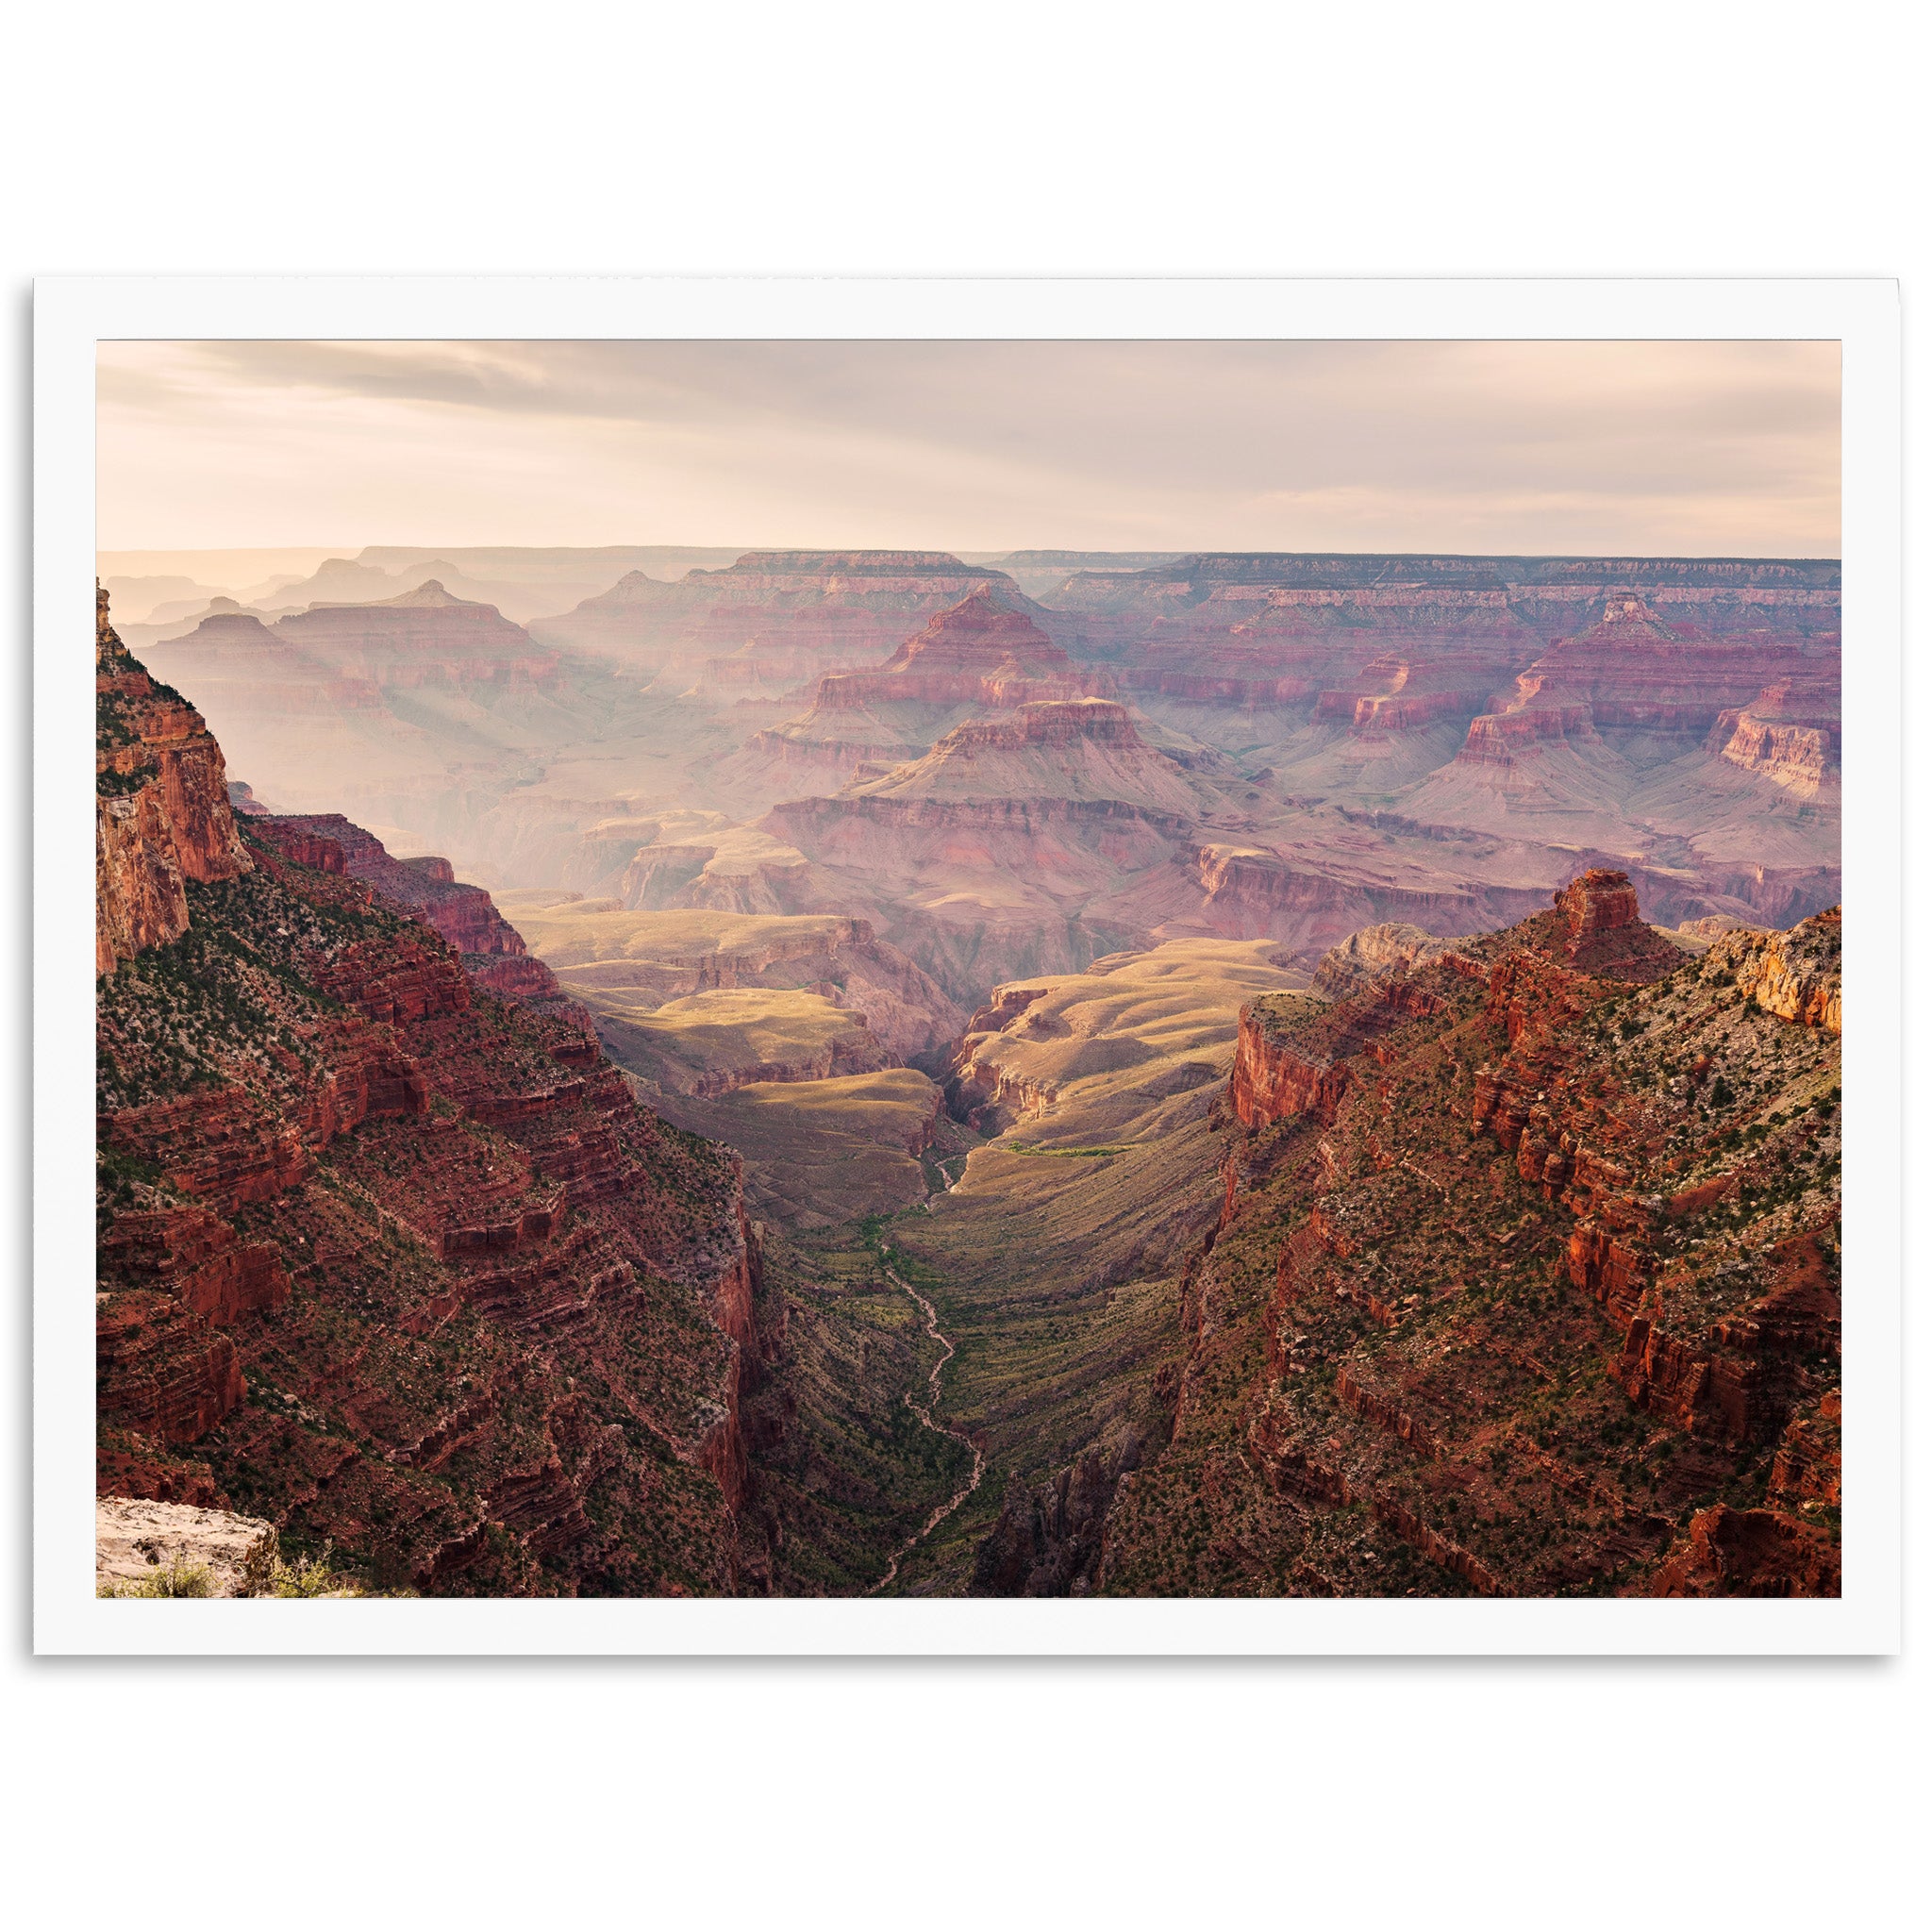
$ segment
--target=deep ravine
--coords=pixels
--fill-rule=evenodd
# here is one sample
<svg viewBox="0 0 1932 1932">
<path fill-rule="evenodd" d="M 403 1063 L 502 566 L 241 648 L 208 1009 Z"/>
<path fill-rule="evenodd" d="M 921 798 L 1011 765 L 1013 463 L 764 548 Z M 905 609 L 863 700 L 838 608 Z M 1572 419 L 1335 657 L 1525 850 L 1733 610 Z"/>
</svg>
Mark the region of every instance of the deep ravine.
<svg viewBox="0 0 1932 1932">
<path fill-rule="evenodd" d="M 936 1422 L 933 1412 L 940 1397 L 942 1370 L 957 1351 L 954 1343 L 940 1328 L 934 1305 L 892 1270 L 887 1258 L 891 1251 L 882 1243 L 878 1252 L 886 1277 L 909 1296 L 924 1316 L 927 1335 L 941 1344 L 944 1352 L 928 1374 L 928 1402 L 922 1406 L 908 1390 L 904 1396 L 905 1403 L 926 1429 L 963 1442 L 973 1453 L 973 1467 L 969 1480 L 929 1515 L 924 1524 L 894 1551 L 886 1573 L 868 1593 L 876 1594 L 890 1588 L 897 1578 L 903 1559 L 975 1491 L 984 1476 L 984 1454 L 964 1428 Z"/>
</svg>

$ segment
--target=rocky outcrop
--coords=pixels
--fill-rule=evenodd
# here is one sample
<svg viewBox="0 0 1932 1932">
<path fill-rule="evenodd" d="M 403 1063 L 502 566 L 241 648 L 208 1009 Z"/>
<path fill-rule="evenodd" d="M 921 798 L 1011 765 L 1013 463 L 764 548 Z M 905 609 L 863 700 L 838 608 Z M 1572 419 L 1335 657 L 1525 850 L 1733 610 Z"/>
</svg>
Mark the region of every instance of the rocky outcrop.
<svg viewBox="0 0 1932 1932">
<path fill-rule="evenodd" d="M 1840 701 L 1837 679 L 1813 673 L 1790 675 L 1766 687 L 1749 705 L 1721 713 L 1706 742 L 1706 750 L 1741 769 L 1765 777 L 1796 797 L 1813 801 L 1836 788 L 1840 775 Z"/>
<path fill-rule="evenodd" d="M 547 964 L 529 957 L 523 936 L 499 913 L 486 890 L 456 880 L 450 861 L 432 855 L 396 860 L 375 837 L 338 814 L 254 816 L 254 830 L 293 861 L 319 871 L 358 878 L 373 886 L 386 904 L 427 924 L 459 953 L 472 978 L 496 995 L 557 1016 L 589 1031 L 589 1016 L 568 999 Z"/>
<path fill-rule="evenodd" d="M 1241 1013 L 1229 1090 L 1230 1108 L 1244 1126 L 1257 1127 L 1297 1117 L 1332 1118 L 1350 1078 L 1346 1062 L 1354 1036 L 1331 1041 L 1317 1023 L 1322 1016 L 1315 1003 L 1295 995 L 1279 995 L 1257 1002 Z"/>
<path fill-rule="evenodd" d="M 1584 705 L 1550 705 L 1479 716 L 1472 720 L 1457 762 L 1466 765 L 1512 766 L 1524 749 L 1551 742 L 1597 741 L 1589 708 Z"/>
<path fill-rule="evenodd" d="M 1338 1000 L 1257 999 L 1243 1015 L 1228 1108 L 1250 1131 L 1224 1158 L 1224 1206 L 1210 1242 L 1180 1286 L 1186 1348 L 1173 1448 L 1121 1485 L 1102 1527 L 1101 1590 L 1282 1590 L 1289 1593 L 1571 1593 L 1820 1595 L 1837 1591 L 1840 1487 L 1837 1048 L 1827 1024 L 1836 916 L 1782 934 L 1724 933 L 1702 956 L 1676 947 L 1659 974 L 1627 879 L 1605 867 L 1579 875 L 1544 914 L 1363 981 Z M 1689 1521 L 1686 1506 L 1720 1488 L 1731 1500 Z"/>
<path fill-rule="evenodd" d="M 1568 924 L 1572 954 L 1603 934 L 1641 924 L 1637 896 L 1625 874 L 1601 868 L 1583 873 L 1558 894 L 1557 902 Z"/>
<path fill-rule="evenodd" d="M 184 1307 L 218 1326 L 231 1325 L 252 1312 L 277 1308 L 290 1297 L 291 1280 L 272 1243 L 241 1241 L 232 1226 L 200 1207 L 186 1205 L 145 1214 L 134 1212 L 118 1217 L 102 1240 L 102 1251 L 110 1267 L 129 1279 L 164 1289 Z"/>
<path fill-rule="evenodd" d="M 1840 1395 L 1833 1391 L 1794 1414 L 1778 1444 L 1769 1480 L 1769 1491 L 1788 1504 L 1812 1503 L 1832 1507 L 1842 1506 L 1842 1407 Z"/>
<path fill-rule="evenodd" d="M 1001 716 L 961 724 L 938 741 L 924 757 L 849 788 L 853 797 L 903 799 L 1053 799 L 1114 800 L 1179 814 L 1201 809 L 1202 793 L 1175 761 L 1145 742 L 1126 708 L 1108 699 L 1029 702 Z"/>
<path fill-rule="evenodd" d="M 1352 1063 L 1360 1056 L 1375 1058 L 1381 1038 L 1407 1022 L 1441 1013 L 1446 1005 L 1441 981 L 1398 974 L 1373 974 L 1360 993 L 1331 1004 L 1301 994 L 1274 994 L 1242 1008 L 1229 1089 L 1229 1105 L 1241 1124 L 1253 1128 L 1296 1119 L 1331 1120 L 1357 1076 Z M 1457 977 L 1481 977 L 1481 958 L 1446 948 L 1439 957 Z"/>
<path fill-rule="evenodd" d="M 1455 941 L 1430 935 L 1419 927 L 1401 922 L 1386 922 L 1362 928 L 1323 956 L 1312 980 L 1311 991 L 1324 998 L 1340 999 L 1366 991 L 1374 981 L 1387 976 L 1406 977 L 1414 968 L 1451 949 Z"/>
<path fill-rule="evenodd" d="M 167 686 L 158 684 L 127 654 L 108 621 L 108 593 L 97 590 L 96 677 L 96 974 L 109 974 L 121 962 L 178 936 L 188 924 L 186 884 L 235 878 L 248 864 L 234 829 L 222 752 L 198 713 Z"/>
<path fill-rule="evenodd" d="M 1065 1597 L 1090 1594 L 1100 1574 L 1106 1516 L 1122 1476 L 1138 1464 L 1142 1440 L 1131 1431 L 1107 1446 L 1095 1445 L 1040 1488 L 1031 1488 L 1016 1475 L 1010 1479 L 995 1526 L 976 1549 L 968 1595 L 992 1597 Z"/>
<path fill-rule="evenodd" d="M 836 791 L 842 787 L 920 757 L 946 733 L 969 719 L 1030 704 L 1112 696 L 1113 681 L 1107 674 L 1077 665 L 1029 616 L 988 583 L 941 611 L 875 670 L 834 673 L 818 679 L 811 708 L 782 725 L 753 735 L 740 753 L 714 767 L 713 779 L 759 803 Z"/>
<path fill-rule="evenodd" d="M 1554 896 L 1567 929 L 1560 952 L 1563 961 L 1582 972 L 1629 981 L 1649 982 L 1675 970 L 1681 959 L 1681 951 L 1641 920 L 1636 892 L 1626 873 L 1607 868 L 1591 868 L 1579 875 Z"/>
<path fill-rule="evenodd" d="M 367 603 L 320 603 L 278 620 L 276 633 L 342 677 L 357 680 L 379 691 L 441 684 L 460 690 L 517 685 L 544 689 L 558 682 L 559 659 L 491 605 L 453 597 L 438 580 L 430 579 L 396 597 Z"/>
<path fill-rule="evenodd" d="M 878 704 L 952 706 L 1009 709 L 1023 704 L 1108 696 L 1111 681 L 1106 673 L 1081 668 L 1044 632 L 1024 608 L 1017 608 L 989 582 L 941 612 L 908 640 L 876 672 L 839 674 L 820 682 L 815 708 L 827 712 L 850 711 Z"/>
<path fill-rule="evenodd" d="M 199 1441 L 242 1401 L 246 1388 L 232 1338 L 168 1293 L 136 1289 L 96 1295 L 96 1413 L 105 1425 L 134 1430 L 168 1445 Z"/>
<path fill-rule="evenodd" d="M 276 1527 L 264 1519 L 183 1504 L 121 1497 L 103 1497 L 96 1503 L 96 1588 L 100 1595 L 142 1594 L 158 1578 L 191 1586 L 187 1593 L 215 1597 L 242 1597 L 262 1594 L 271 1582 L 278 1549 Z"/>
<path fill-rule="evenodd" d="M 1707 957 L 1711 972 L 1731 974 L 1740 993 L 1765 1010 L 1795 1024 L 1821 1027 L 1835 1035 L 1842 1031 L 1841 957 L 1842 912 L 1834 907 L 1784 933 L 1746 930 L 1724 935 L 1715 941 Z"/>
<path fill-rule="evenodd" d="M 1692 1520 L 1686 1539 L 1660 1568 L 1649 1592 L 1657 1597 L 1721 1597 L 1780 1598 L 1831 1596 L 1839 1594 L 1839 1555 L 1820 1532 L 1783 1513 L 1767 1509 L 1739 1509 L 1719 1504 L 1699 1512 Z"/>
</svg>

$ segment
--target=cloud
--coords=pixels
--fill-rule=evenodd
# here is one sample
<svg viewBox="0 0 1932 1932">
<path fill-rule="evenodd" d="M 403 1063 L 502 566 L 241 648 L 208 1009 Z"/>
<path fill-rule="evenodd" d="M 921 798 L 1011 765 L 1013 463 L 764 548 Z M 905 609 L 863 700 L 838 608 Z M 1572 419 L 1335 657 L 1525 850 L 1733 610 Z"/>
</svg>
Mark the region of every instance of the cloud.
<svg viewBox="0 0 1932 1932">
<path fill-rule="evenodd" d="M 117 547 L 308 541 L 733 542 L 860 545 L 1294 548 L 1340 545 L 1417 548 L 1836 552 L 1838 538 L 1838 346 L 1779 342 L 245 342 L 103 344 L 101 354 L 101 540 Z"/>
</svg>

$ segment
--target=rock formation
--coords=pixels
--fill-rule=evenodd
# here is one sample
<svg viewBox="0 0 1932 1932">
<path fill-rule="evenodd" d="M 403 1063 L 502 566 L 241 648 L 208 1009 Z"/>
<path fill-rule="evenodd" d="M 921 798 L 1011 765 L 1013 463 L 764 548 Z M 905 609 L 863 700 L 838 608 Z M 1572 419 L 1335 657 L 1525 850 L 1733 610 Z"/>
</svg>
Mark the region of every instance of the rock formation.
<svg viewBox="0 0 1932 1932">
<path fill-rule="evenodd" d="M 1001 572 L 963 563 L 945 552 L 748 552 L 724 570 L 692 570 L 674 584 L 632 573 L 603 595 L 536 627 L 541 640 L 616 657 L 626 664 L 740 692 L 782 690 L 830 671 L 858 667 L 904 637 L 918 622 L 984 586 L 995 588 L 1016 608 L 1037 611 Z"/>
<path fill-rule="evenodd" d="M 1113 681 L 1105 674 L 1079 666 L 1022 609 L 1013 608 L 989 581 L 941 612 L 875 670 L 830 674 L 819 679 L 809 710 L 774 729 L 758 732 L 711 774 L 741 796 L 769 804 L 780 798 L 836 792 L 865 765 L 891 766 L 918 758 L 963 721 L 1035 703 L 1110 696 Z"/>
<path fill-rule="evenodd" d="M 736 1521 L 750 1481 L 737 1403 L 759 1374 L 756 1256 L 732 1157 L 644 1113 L 578 1024 L 500 999 L 480 983 L 491 961 L 521 958 L 521 941 L 441 867 L 401 867 L 353 826 L 231 816 L 220 753 L 188 708 L 125 658 L 102 616 L 101 774 L 137 811 L 103 820 L 99 1073 L 98 1399 L 105 1492 L 244 1509 L 306 1549 L 328 1542 L 361 1576 L 431 1591 L 676 1592 L 737 1589 L 761 1558 Z M 452 924 L 480 971 L 401 904 L 413 892 L 415 909 Z M 130 879 L 167 884 L 155 917 Z"/>
<path fill-rule="evenodd" d="M 358 564 L 432 575 L 404 597 L 294 613 L 262 626 L 240 612 L 166 646 L 158 668 L 198 695 L 237 770 L 278 811 L 342 810 L 392 844 L 444 852 L 466 876 L 618 895 L 636 908 L 862 915 L 971 1004 L 1000 979 L 1187 933 L 1278 937 L 1307 962 L 1360 926 L 1398 919 L 1440 937 L 1508 923 L 1585 865 L 1626 871 L 1647 917 L 1666 925 L 1717 916 L 1782 928 L 1838 898 L 1838 566 L 1800 561 L 1200 556 L 1129 568 L 1090 558 L 1037 603 L 999 569 L 934 553 L 754 553 L 675 581 L 635 575 L 526 635 L 474 599 L 441 602 L 432 566 L 509 570 L 513 558 L 382 552 Z M 1148 788 L 1099 773 L 1089 794 L 1017 767 L 1006 808 L 1029 821 L 1024 839 L 963 813 L 945 840 L 847 808 L 823 818 L 789 809 L 806 801 L 892 788 L 957 728 L 1014 717 L 1024 703 L 1118 700 L 1149 753 L 1140 775 L 1180 776 L 1191 798 L 1150 810 Z M 855 835 L 877 840 L 891 876 L 879 891 L 845 863 Z M 1107 807 L 1108 826 L 1054 823 L 1041 797 Z M 999 883 L 979 904 L 955 856 L 981 851 Z M 994 935 L 981 947 L 953 929 L 974 903 Z M 659 830 L 678 814 L 712 821 L 723 840 Z M 917 781 L 964 774 L 958 757 Z"/>
<path fill-rule="evenodd" d="M 1219 1210 L 1183 1264 L 1101 1220 L 1083 1257 L 1102 1280 L 1179 1313 L 1169 1351 L 1100 1309 L 1070 1339 L 1004 1344 L 997 1377 L 966 1370 L 952 1412 L 986 1428 L 993 1467 L 1037 1472 L 989 1499 L 976 1557 L 954 1586 L 1000 1593 L 1489 1594 L 1832 1594 L 1838 1587 L 1839 1117 L 1835 910 L 1782 934 L 1735 930 L 1697 955 L 1638 922 L 1627 879 L 1597 867 L 1529 920 L 1423 957 L 1392 934 L 1341 952 L 1332 1002 L 1288 991 L 1251 998 L 1241 1017 L 1225 1106 L 1239 1126 L 1194 1147 L 1194 1186 L 1160 1181 L 1190 1212 L 1212 1175 Z M 972 1296 L 974 1205 L 954 1195 L 908 1241 Z M 1142 1197 L 1155 1170 L 1128 1144 L 1086 1149 Z M 984 1019 L 1024 1040 L 1041 991 L 1023 981 Z M 1070 1139 L 1059 1094 L 1043 1093 L 1024 1127 L 1047 1147 Z M 1024 1260 L 1008 1269 L 1001 1307 L 1028 1307 Z M 1078 1403 L 1088 1387 L 1113 1390 L 1105 1406 Z"/>
<path fill-rule="evenodd" d="M 715 991 L 809 991 L 857 1018 L 892 1061 L 901 1063 L 946 1045 L 958 1036 L 966 1016 L 933 980 L 895 948 L 878 940 L 868 921 L 834 915 L 765 917 L 703 910 L 635 911 L 569 894 L 543 894 L 554 903 L 524 909 L 512 900 L 516 920 L 539 958 L 555 971 L 566 991 L 607 1024 Z"/>
<path fill-rule="evenodd" d="M 300 1598 L 355 1599 L 372 1595 L 415 1595 L 414 1590 L 373 1591 L 364 1580 L 337 1567 L 327 1544 L 320 1552 L 285 1557 L 276 1524 L 266 1519 L 179 1500 L 116 1495 L 103 1495 L 96 1503 L 96 1596 L 120 1599 Z"/>
<path fill-rule="evenodd" d="M 303 865 L 360 879 L 375 887 L 386 904 L 429 925 L 457 950 L 473 980 L 498 995 L 589 1028 L 589 1016 L 566 998 L 548 966 L 529 956 L 521 933 L 498 913 L 487 891 L 457 880 L 448 859 L 430 855 L 397 860 L 374 836 L 337 814 L 275 816 L 258 814 L 257 829 L 282 852 Z"/>
<path fill-rule="evenodd" d="M 1124 706 L 1101 698 L 1026 702 L 1009 714 L 963 724 L 945 735 L 924 757 L 851 787 L 854 797 L 902 800 L 1108 800 L 1176 814 L 1200 814 L 1205 797 L 1182 766 L 1146 743 Z"/>
<path fill-rule="evenodd" d="M 96 973 L 109 973 L 117 963 L 179 936 L 188 923 L 186 884 L 235 879 L 249 865 L 232 823 L 222 751 L 197 713 L 169 687 L 157 683 L 125 651 L 108 621 L 107 592 L 97 590 Z"/>
<path fill-rule="evenodd" d="M 526 683 L 540 688 L 556 682 L 558 659 L 490 605 L 457 598 L 433 577 L 397 596 L 372 603 L 316 603 L 277 622 L 277 633 L 346 676 L 356 677 L 381 690 L 441 682 L 458 689 L 483 684 Z"/>
<path fill-rule="evenodd" d="M 1657 1573 L 1650 1593 L 1664 1597 L 1698 1596 L 1788 1597 L 1837 1596 L 1840 1589 L 1839 1552 L 1821 1531 L 1780 1512 L 1764 1509 L 1740 1510 L 1719 1504 L 1694 1516 L 1687 1538 Z"/>
<path fill-rule="evenodd" d="M 1767 686 L 1746 707 L 1721 712 L 1704 747 L 1740 769 L 1762 775 L 1796 796 L 1812 801 L 1831 793 L 1840 779 L 1840 693 L 1836 677 L 1790 675 Z"/>
<path fill-rule="evenodd" d="M 96 1504 L 96 1586 L 101 1593 L 118 1593 L 165 1574 L 177 1583 L 187 1572 L 198 1593 L 216 1598 L 260 1594 L 268 1586 L 279 1544 L 275 1525 L 268 1521 L 190 1505 L 124 1497 L 101 1497 Z"/>
<path fill-rule="evenodd" d="M 1310 991 L 1327 999 L 1340 999 L 1366 991 L 1376 980 L 1388 976 L 1406 977 L 1410 971 L 1450 949 L 1455 941 L 1435 937 L 1413 925 L 1395 921 L 1369 926 L 1354 933 L 1322 957 L 1314 974 Z"/>
</svg>

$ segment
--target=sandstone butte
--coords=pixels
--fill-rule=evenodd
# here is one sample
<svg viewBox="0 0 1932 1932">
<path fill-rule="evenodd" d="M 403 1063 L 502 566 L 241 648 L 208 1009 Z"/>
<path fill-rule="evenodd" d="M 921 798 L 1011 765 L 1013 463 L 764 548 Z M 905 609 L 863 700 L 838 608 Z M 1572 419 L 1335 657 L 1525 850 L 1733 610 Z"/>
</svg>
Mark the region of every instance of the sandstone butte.
<svg viewBox="0 0 1932 1932">
<path fill-rule="evenodd" d="M 102 602 L 96 631 L 100 700 L 98 1403 L 102 1494 L 240 1511 L 310 1547 L 327 1543 L 362 1575 L 384 1586 L 476 1593 L 685 1592 L 756 1588 L 765 1546 L 741 1513 L 747 1473 L 739 1403 L 758 1377 L 761 1344 L 752 1307 L 758 1260 L 730 1152 L 675 1130 L 641 1109 L 548 979 L 492 992 L 491 962 L 526 961 L 486 901 L 425 867 L 403 869 L 349 825 L 231 813 L 221 754 L 193 711 L 123 651 Z"/>
<path fill-rule="evenodd" d="M 839 789 L 867 766 L 886 768 L 922 756 L 953 728 L 970 719 L 1032 703 L 1113 696 L 1113 678 L 1075 662 L 1039 625 L 987 581 L 939 612 L 875 669 L 830 673 L 817 679 L 809 708 L 797 717 L 749 737 L 741 752 L 718 766 L 716 779 L 763 802 Z"/>
<path fill-rule="evenodd" d="M 1038 610 L 1001 571 L 963 563 L 946 552 L 747 552 L 724 570 L 694 570 L 670 584 L 635 572 L 567 615 L 533 625 L 532 634 L 541 641 L 607 654 L 629 663 L 737 691 L 784 690 L 825 672 L 857 667 L 904 638 L 911 625 L 987 586 L 1019 608 Z"/>
<path fill-rule="evenodd" d="M 1516 927 L 1433 947 L 1398 931 L 1344 950 L 1325 977 L 1343 996 L 1267 995 L 1244 1009 L 1226 1099 L 1222 1211 L 1181 1274 L 1178 1331 L 1140 1424 L 1097 1440 L 1042 1486 L 1011 1483 L 968 1587 L 988 1593 L 1817 1595 L 1840 1587 L 1840 916 L 1834 908 L 1780 934 L 1742 927 L 1707 942 L 1644 926 L 1624 876 L 1598 869 Z M 1004 997 L 1023 1026 L 1026 991 Z"/>
</svg>

